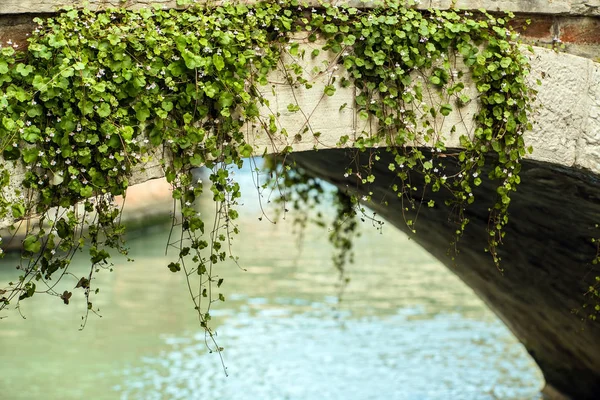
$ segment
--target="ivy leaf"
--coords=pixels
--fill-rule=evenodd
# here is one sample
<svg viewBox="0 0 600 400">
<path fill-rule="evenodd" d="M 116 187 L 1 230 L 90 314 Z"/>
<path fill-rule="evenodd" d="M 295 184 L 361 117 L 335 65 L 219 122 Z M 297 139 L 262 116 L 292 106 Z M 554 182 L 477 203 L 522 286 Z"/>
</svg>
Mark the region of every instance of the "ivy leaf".
<svg viewBox="0 0 600 400">
<path fill-rule="evenodd" d="M 110 105 L 105 102 L 101 104 L 96 111 L 98 115 L 99 116 L 103 118 L 108 116 L 111 112 Z"/>
<path fill-rule="evenodd" d="M 143 122 L 147 120 L 150 116 L 150 112 L 148 108 L 144 105 L 138 102 L 138 106 L 134 108 L 136 112 L 136 117 L 138 121 Z"/>
<path fill-rule="evenodd" d="M 24 130 L 21 136 L 22 139 L 30 143 L 35 143 L 40 137 L 39 132 L 40 134 L 40 130 L 36 127 L 32 126 Z"/>
<path fill-rule="evenodd" d="M 15 71 L 21 75 L 24 76 L 28 76 L 34 70 L 33 66 L 29 65 L 26 65 L 22 63 L 19 63 L 16 68 Z"/>
<path fill-rule="evenodd" d="M 241 146 L 240 146 L 238 150 L 241 156 L 245 158 L 252 156 L 253 150 L 252 146 L 247 143 Z"/>
<path fill-rule="evenodd" d="M 500 62 L 500 64 L 502 68 L 508 68 L 512 63 L 512 59 L 508 58 L 509 57 L 504 57 Z"/>
<path fill-rule="evenodd" d="M 505 100 L 504 94 L 496 92 L 493 97 L 493 101 L 498 104 L 502 104 Z"/>
<path fill-rule="evenodd" d="M 93 193 L 93 187 L 88 185 L 86 185 L 79 190 L 80 195 L 85 198 L 91 197 Z"/>
<path fill-rule="evenodd" d="M 61 239 L 64 239 L 70 236 L 72 232 L 64 218 L 61 218 L 56 225 L 56 229 L 58 234 Z"/>
<path fill-rule="evenodd" d="M 169 270 L 174 273 L 180 271 L 181 269 L 181 267 L 179 263 L 171 262 L 168 266 Z"/>
<path fill-rule="evenodd" d="M 211 82 L 210 84 L 205 85 L 204 90 L 205 94 L 210 98 L 214 98 L 219 91 L 219 88 L 217 84 Z"/>
<path fill-rule="evenodd" d="M 25 208 L 23 204 L 21 203 L 15 203 L 17 204 L 13 204 L 11 207 L 12 214 L 15 219 L 19 219 L 23 217 L 25 214 Z"/>
<path fill-rule="evenodd" d="M 219 54 L 214 53 L 212 59 L 213 59 L 213 63 L 217 71 L 221 71 L 224 67 L 225 65 L 223 57 Z"/>
<path fill-rule="evenodd" d="M 29 251 L 27 252 L 37 253 L 40 251 L 42 244 L 38 237 L 35 235 L 30 235 L 25 238 L 23 242 L 23 246 L 24 250 Z"/>
<path fill-rule="evenodd" d="M 75 288 L 79 288 L 80 287 L 84 289 L 89 289 L 90 287 L 90 283 L 89 279 L 85 278 L 86 277 L 81 277 L 77 284 L 76 284 Z"/>
<path fill-rule="evenodd" d="M 328 96 L 332 96 L 335 94 L 336 90 L 334 86 L 332 85 L 327 85 L 324 89 L 324 93 Z"/>
<path fill-rule="evenodd" d="M 51 47 L 58 48 L 62 47 L 67 45 L 67 41 L 62 33 L 58 33 L 53 35 L 49 35 L 48 39 L 48 43 Z"/>
<path fill-rule="evenodd" d="M 448 116 L 452 111 L 452 106 L 449 104 L 442 104 L 440 108 L 440 113 L 445 116 Z"/>
<path fill-rule="evenodd" d="M 11 118 L 4 116 L 2 120 L 2 123 L 5 128 L 10 131 L 12 131 L 16 126 L 16 122 Z"/>
<path fill-rule="evenodd" d="M 218 103 L 221 109 L 222 108 L 227 108 L 231 106 L 234 102 L 234 95 L 229 92 L 223 91 L 219 97 Z"/>
<path fill-rule="evenodd" d="M 63 301 L 65 305 L 68 305 L 69 303 L 69 301 L 72 295 L 72 292 L 64 291 L 62 295 L 60 297 Z"/>
</svg>

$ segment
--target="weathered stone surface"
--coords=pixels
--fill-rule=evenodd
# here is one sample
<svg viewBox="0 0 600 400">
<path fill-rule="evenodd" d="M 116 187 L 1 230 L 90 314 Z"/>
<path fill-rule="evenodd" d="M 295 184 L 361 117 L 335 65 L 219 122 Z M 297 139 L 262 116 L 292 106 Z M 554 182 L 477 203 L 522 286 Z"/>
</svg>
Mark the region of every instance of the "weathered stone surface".
<svg viewBox="0 0 600 400">
<path fill-rule="evenodd" d="M 586 301 L 583 295 L 600 271 L 600 266 L 590 265 L 597 251 L 591 240 L 594 222 L 600 221 L 600 175 L 530 160 L 523 162 L 522 183 L 513 195 L 510 211 L 510 221 L 499 253 L 502 259 L 503 275 L 494 265 L 489 254 L 484 252 L 487 242 L 488 209 L 495 201 L 494 185 L 487 181 L 475 191 L 477 200 L 465 215 L 471 221 L 458 245 L 460 251 L 454 263 L 447 254 L 456 228 L 449 220 L 450 210 L 443 204 L 449 192 L 425 193 L 424 202 L 433 199 L 437 202 L 435 208 L 421 207 L 416 228 L 418 234 L 412 235 L 404 221 L 416 216 L 411 212 L 406 215 L 395 192 L 390 188 L 396 177 L 385 167 L 394 159 L 385 153 L 375 167 L 376 181 L 368 187 L 353 178 L 344 178 L 344 172 L 349 165 L 356 169 L 355 155 L 346 150 L 323 150 L 294 153 L 291 158 L 313 174 L 325 179 L 343 189 L 349 188 L 360 196 L 373 192 L 373 201 L 366 204 L 393 225 L 406 232 L 470 286 L 503 320 L 522 342 L 543 371 L 547 384 L 574 399 L 600 399 L 600 323 L 587 321 L 582 306 Z M 446 157 L 447 175 L 456 174 L 456 165 L 450 157 Z M 411 174 L 411 184 L 423 188 L 423 182 L 418 174 Z M 368 152 L 362 154 L 361 163 L 367 164 Z M 421 191 L 413 195 L 419 200 Z M 403 255 L 398 254 L 399 264 Z M 390 204 L 384 205 L 382 199 Z"/>
<path fill-rule="evenodd" d="M 444 9 L 455 8 L 475 10 L 482 8 L 492 11 L 508 11 L 528 13 L 551 14 L 596 15 L 600 15 L 600 0 L 477 0 L 422 0 L 417 8 L 433 8 Z M 47 12 L 54 12 L 62 7 L 69 6 L 80 7 L 89 2 L 89 8 L 127 7 L 132 9 L 146 7 L 153 5 L 160 5 L 171 8 L 176 6 L 176 0 L 4 0 L 0 8 L 0 14 L 40 13 Z M 368 7 L 372 5 L 373 1 L 343 1 L 356 6 Z M 318 5 L 318 0 L 309 0 L 306 4 Z M 197 3 L 218 3 L 217 1 L 201 0 Z M 257 0 L 242 0 L 248 3 L 255 3 Z M 332 0 L 331 3 L 339 4 L 343 2 L 337 1 Z"/>
</svg>

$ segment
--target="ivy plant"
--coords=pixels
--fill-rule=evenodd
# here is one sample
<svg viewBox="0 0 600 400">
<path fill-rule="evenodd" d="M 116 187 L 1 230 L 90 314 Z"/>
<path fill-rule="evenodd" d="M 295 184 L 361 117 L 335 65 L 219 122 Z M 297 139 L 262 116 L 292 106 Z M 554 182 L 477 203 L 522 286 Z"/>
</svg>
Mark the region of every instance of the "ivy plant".
<svg viewBox="0 0 600 400">
<path fill-rule="evenodd" d="M 519 183 L 520 161 L 527 151 L 522 134 L 531 127 L 529 114 L 535 93 L 527 84 L 529 64 L 505 18 L 459 11 L 415 10 L 411 1 L 387 0 L 370 9 L 325 3 L 313 8 L 295 0 L 252 4 L 230 3 L 173 9 L 108 10 L 69 9 L 47 18 L 39 18 L 25 50 L 6 42 L 0 50 L 0 149 L 5 162 L 0 168 L 0 217 L 10 216 L 26 227 L 18 279 L 0 292 L 0 310 L 39 293 L 48 293 L 68 304 L 73 293 L 54 290 L 58 280 L 71 277 L 85 296 L 88 310 L 93 312 L 94 276 L 101 268 L 111 268 L 110 251 L 127 252 L 123 239 L 124 230 L 114 198 L 126 192 L 132 172 L 154 158 L 161 161 L 179 213 L 174 222 L 182 232 L 168 241 L 175 254 L 167 270 L 185 273 L 200 323 L 212 337 L 209 325 L 212 303 L 224 300 L 215 266 L 233 256 L 228 241 L 238 230 L 235 224 L 240 188 L 230 171 L 256 150 L 246 141 L 245 126 L 258 125 L 271 137 L 286 134 L 278 128 L 279 114 L 271 109 L 264 95 L 272 72 L 281 69 L 292 86 L 317 91 L 303 73 L 299 60 L 327 51 L 332 61 L 319 72 L 331 76 L 321 95 L 334 97 L 339 88 L 353 85 L 357 90 L 355 109 L 368 128 L 340 138 L 338 145 L 373 152 L 370 165 L 348 168 L 346 175 L 356 177 L 360 184 L 370 184 L 377 178 L 368 172 L 382 151 L 392 152 L 395 161 L 387 167 L 398 178 L 393 190 L 415 205 L 409 172 L 422 174 L 430 190 L 449 190 L 452 194 L 451 208 L 458 211 L 457 236 L 468 226 L 463 210 L 474 201 L 473 188 L 487 178 L 497 183 L 498 200 L 490 213 L 488 250 L 496 263 L 511 194 Z M 447 132 L 435 123 L 471 101 L 479 104 L 474 131 L 460 136 L 461 149 L 455 154 L 461 172 L 447 176 L 444 163 Z M 339 214 L 349 225 L 338 224 L 332 231 L 332 241 L 341 252 L 334 262 L 341 269 L 351 248 L 350 236 L 360 205 L 371 198 L 358 199 L 342 194 Z M 217 203 L 217 218 L 208 226 L 192 204 L 203 192 L 203 185 L 189 171 L 197 166 L 211 169 L 209 194 Z M 74 254 L 80 250 L 90 254 L 89 274 L 79 277 L 68 272 Z M 11 173 L 18 165 L 25 169 L 21 188 L 10 192 Z M 308 55 L 298 41 L 298 34 L 318 47 Z M 304 112 L 298 104 L 289 104 L 288 112 Z M 492 163 L 491 173 L 483 177 L 482 165 Z M 458 59 L 466 68 L 456 67 Z"/>
</svg>

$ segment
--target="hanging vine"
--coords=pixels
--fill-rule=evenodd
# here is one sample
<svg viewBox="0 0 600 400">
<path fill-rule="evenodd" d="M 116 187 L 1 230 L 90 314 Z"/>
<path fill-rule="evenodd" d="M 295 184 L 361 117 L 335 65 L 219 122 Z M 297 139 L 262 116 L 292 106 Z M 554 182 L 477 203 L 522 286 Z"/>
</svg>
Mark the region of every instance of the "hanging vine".
<svg viewBox="0 0 600 400">
<path fill-rule="evenodd" d="M 431 190 L 448 189 L 452 194 L 452 208 L 461 211 L 475 200 L 472 189 L 486 179 L 497 181 L 498 200 L 490 215 L 488 250 L 496 263 L 500 261 L 496 251 L 502 239 L 511 193 L 519 183 L 520 159 L 527 153 L 522 134 L 531 127 L 528 117 L 535 92 L 527 86 L 528 59 L 520 52 L 516 35 L 507 28 L 507 20 L 482 13 L 412 9 L 413 1 L 387 0 L 379 8 L 365 9 L 326 3 L 315 9 L 295 0 L 249 4 L 228 3 L 217 6 L 191 6 L 184 10 L 143 9 L 139 10 L 110 9 L 99 12 L 74 8 L 49 18 L 39 18 L 26 50 L 7 42 L 0 50 L 0 149 L 5 162 L 0 168 L 0 218 L 9 217 L 26 227 L 18 279 L 0 292 L 0 310 L 39 293 L 48 293 L 68 304 L 73 293 L 55 291 L 56 283 L 70 275 L 84 293 L 88 310 L 93 312 L 94 276 L 102 268 L 110 268 L 111 249 L 126 254 L 119 209 L 113 199 L 126 192 L 132 172 L 153 159 L 160 159 L 179 211 L 174 222 L 182 231 L 167 244 L 177 252 L 167 269 L 185 274 L 200 324 L 212 335 L 209 325 L 212 303 L 224 300 L 216 265 L 235 256 L 229 250 L 229 238 L 239 231 L 235 224 L 240 188 L 230 170 L 256 151 L 246 140 L 246 127 L 256 124 L 272 138 L 287 134 L 278 125 L 278 116 L 263 94 L 273 71 L 280 69 L 291 86 L 315 91 L 298 61 L 327 51 L 331 61 L 318 72 L 330 76 L 322 96 L 335 96 L 336 90 L 353 85 L 357 91 L 355 108 L 365 128 L 340 138 L 338 145 L 374 152 L 366 174 L 350 166 L 347 173 L 366 185 L 376 180 L 368 169 L 378 161 L 378 151 L 391 151 L 396 160 L 387 167 L 399 179 L 393 190 L 414 203 L 408 171 L 420 172 Z M 458 174 L 446 176 L 443 156 L 446 135 L 455 129 L 437 122 L 472 101 L 479 104 L 474 130 L 460 136 L 461 149 L 456 156 L 462 168 Z M 359 198 L 343 197 L 341 212 L 350 223 L 333 226 L 332 241 L 341 251 L 335 263 L 341 272 L 348 253 Z M 209 226 L 192 204 L 204 192 L 201 182 L 195 181 L 189 169 L 203 166 L 211 169 L 209 195 L 216 201 L 217 216 Z M 90 274 L 80 278 L 68 272 L 71 260 L 77 251 L 89 252 Z M 16 191 L 11 173 L 19 165 L 25 168 L 21 186 Z M 456 229 L 459 236 L 466 227 L 468 220 L 461 216 Z M 300 42 L 321 45 L 307 55 Z M 495 163 L 489 176 L 481 176 L 485 162 Z M 291 103 L 288 112 L 306 112 L 297 104 Z M 307 126 L 305 134 L 320 137 Z"/>
</svg>

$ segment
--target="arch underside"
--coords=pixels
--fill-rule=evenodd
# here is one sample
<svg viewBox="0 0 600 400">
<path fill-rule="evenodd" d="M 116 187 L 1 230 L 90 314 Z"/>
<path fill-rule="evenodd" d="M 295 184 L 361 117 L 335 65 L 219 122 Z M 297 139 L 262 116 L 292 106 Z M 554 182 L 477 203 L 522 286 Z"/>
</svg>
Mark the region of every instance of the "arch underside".
<svg viewBox="0 0 600 400">
<path fill-rule="evenodd" d="M 450 221 L 450 209 L 443 204 L 449 196 L 448 191 L 432 192 L 428 189 L 424 195 L 425 203 L 433 198 L 436 207 L 420 207 L 414 240 L 443 263 L 473 289 L 508 326 L 523 344 L 542 370 L 548 386 L 568 396 L 578 399 L 595 399 L 600 397 L 600 323 L 587 320 L 584 294 L 600 273 L 600 268 L 591 264 L 596 254 L 596 248 L 591 239 L 595 233 L 593 222 L 600 221 L 600 176 L 539 161 L 524 160 L 521 175 L 522 183 L 512 197 L 509 222 L 503 244 L 498 251 L 502 260 L 503 274 L 495 267 L 489 254 L 483 251 L 487 244 L 488 209 L 495 203 L 495 187 L 487 179 L 474 191 L 477 201 L 468 208 L 466 217 L 471 221 L 458 245 L 460 252 L 454 262 L 447 254 L 457 226 Z M 381 160 L 374 165 L 375 183 L 363 185 L 343 176 L 349 165 L 356 166 L 355 153 L 347 150 L 334 149 L 293 153 L 293 160 L 310 173 L 361 196 L 373 191 L 372 200 L 368 206 L 389 222 L 406 233 L 411 233 L 405 222 L 400 200 L 391 188 L 395 175 L 386 168 L 394 158 L 382 150 Z M 411 174 L 411 181 L 419 188 L 414 197 L 421 198 L 423 182 L 417 174 Z M 457 166 L 452 157 L 446 157 L 446 174 L 451 175 Z M 366 165 L 369 152 L 360 153 L 360 165 Z"/>
</svg>

